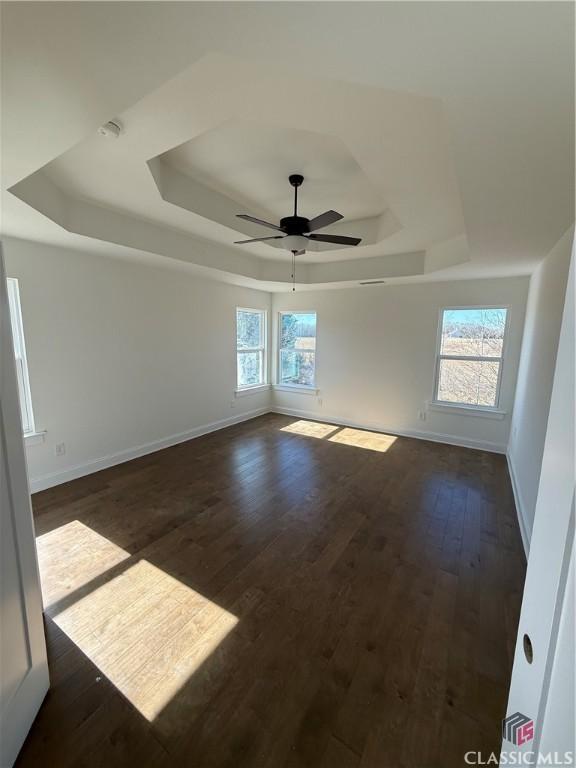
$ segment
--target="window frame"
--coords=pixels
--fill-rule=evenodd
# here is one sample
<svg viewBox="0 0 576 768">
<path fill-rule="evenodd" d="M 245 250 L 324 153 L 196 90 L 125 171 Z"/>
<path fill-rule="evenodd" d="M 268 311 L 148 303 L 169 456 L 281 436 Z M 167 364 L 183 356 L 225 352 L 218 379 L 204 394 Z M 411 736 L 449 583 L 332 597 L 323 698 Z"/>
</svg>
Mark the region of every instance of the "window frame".
<svg viewBox="0 0 576 768">
<path fill-rule="evenodd" d="M 430 406 L 442 408 L 465 409 L 480 412 L 497 413 L 501 412 L 501 387 L 504 367 L 507 350 L 511 309 L 510 304 L 500 303 L 498 304 L 487 304 L 447 306 L 440 307 L 439 312 L 436 343 L 433 389 L 433 397 Z M 506 315 L 501 356 L 496 356 L 449 355 L 441 353 L 444 312 L 455 310 L 489 310 L 496 309 L 506 310 Z M 455 401 L 439 400 L 438 393 L 440 374 L 440 364 L 443 359 L 456 360 L 465 360 L 475 362 L 498 362 L 499 364 L 494 405 L 481 405 Z"/>
<path fill-rule="evenodd" d="M 277 342 L 277 357 L 276 361 L 277 371 L 275 388 L 280 389 L 293 390 L 295 391 L 302 390 L 313 393 L 317 391 L 317 352 L 318 330 L 318 315 L 316 310 L 279 310 L 278 315 Z M 311 385 L 285 383 L 281 381 L 281 356 L 283 347 L 281 343 L 282 333 L 282 315 L 310 315 L 312 314 L 316 317 L 315 349 L 306 351 L 313 351 L 314 355 L 314 379 Z"/>
<path fill-rule="evenodd" d="M 235 391 L 239 393 L 261 388 L 268 386 L 268 329 L 267 310 L 263 309 L 236 306 L 235 321 L 236 354 L 235 358 L 236 372 L 236 380 Z M 238 345 L 238 312 L 246 312 L 258 314 L 262 317 L 261 330 L 261 346 L 239 349 Z M 244 385 L 239 385 L 239 377 L 238 354 L 253 353 L 255 352 L 261 353 L 262 361 L 262 382 L 256 384 Z"/>
<path fill-rule="evenodd" d="M 7 288 L 10 320 L 12 329 L 18 390 L 23 431 L 24 437 L 36 434 L 27 358 L 21 307 L 19 283 L 17 278 L 7 277 Z"/>
</svg>

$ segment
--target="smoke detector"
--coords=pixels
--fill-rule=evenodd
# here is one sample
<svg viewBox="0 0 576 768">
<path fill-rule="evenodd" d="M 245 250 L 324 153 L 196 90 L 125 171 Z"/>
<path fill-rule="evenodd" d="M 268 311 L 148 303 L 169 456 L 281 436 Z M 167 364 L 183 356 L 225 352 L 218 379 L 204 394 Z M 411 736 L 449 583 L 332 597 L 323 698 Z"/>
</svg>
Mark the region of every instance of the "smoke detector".
<svg viewBox="0 0 576 768">
<path fill-rule="evenodd" d="M 98 133 L 103 136 L 107 138 L 113 138 L 117 139 L 120 135 L 122 131 L 122 126 L 120 122 L 116 120 L 106 123 L 98 128 Z"/>
</svg>

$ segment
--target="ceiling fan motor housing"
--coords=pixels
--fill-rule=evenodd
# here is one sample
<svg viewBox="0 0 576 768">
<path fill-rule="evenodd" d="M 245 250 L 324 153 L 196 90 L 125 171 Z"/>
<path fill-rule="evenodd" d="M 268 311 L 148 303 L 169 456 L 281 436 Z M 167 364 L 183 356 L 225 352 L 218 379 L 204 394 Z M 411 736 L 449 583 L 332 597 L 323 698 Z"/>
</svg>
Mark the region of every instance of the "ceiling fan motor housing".
<svg viewBox="0 0 576 768">
<path fill-rule="evenodd" d="M 296 235 L 305 233 L 309 231 L 309 219 L 297 216 L 291 216 L 280 219 L 280 228 L 288 235 Z"/>
</svg>

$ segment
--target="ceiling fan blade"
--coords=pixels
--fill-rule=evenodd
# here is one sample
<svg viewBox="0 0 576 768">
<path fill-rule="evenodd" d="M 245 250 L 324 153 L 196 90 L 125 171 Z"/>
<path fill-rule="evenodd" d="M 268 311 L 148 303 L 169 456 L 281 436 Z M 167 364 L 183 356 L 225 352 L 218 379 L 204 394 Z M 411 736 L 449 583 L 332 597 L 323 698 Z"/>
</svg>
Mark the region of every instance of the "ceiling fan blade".
<svg viewBox="0 0 576 768">
<path fill-rule="evenodd" d="M 341 214 L 333 210 L 329 210 L 311 220 L 308 225 L 308 231 L 313 232 L 336 222 L 344 218 Z"/>
<path fill-rule="evenodd" d="M 237 217 L 246 220 L 275 230 L 282 231 L 281 227 L 249 215 L 242 214 L 238 214 Z"/>
<path fill-rule="evenodd" d="M 284 234 L 279 236 L 274 236 L 258 238 L 249 239 L 240 241 L 235 241 L 234 244 L 243 244 L 257 242 L 267 241 L 271 240 L 284 239 Z"/>
<path fill-rule="evenodd" d="M 349 237 L 347 236 L 315 234 L 310 234 L 307 238 L 318 242 L 322 242 L 345 245 L 356 246 L 361 242 L 361 238 Z"/>
</svg>

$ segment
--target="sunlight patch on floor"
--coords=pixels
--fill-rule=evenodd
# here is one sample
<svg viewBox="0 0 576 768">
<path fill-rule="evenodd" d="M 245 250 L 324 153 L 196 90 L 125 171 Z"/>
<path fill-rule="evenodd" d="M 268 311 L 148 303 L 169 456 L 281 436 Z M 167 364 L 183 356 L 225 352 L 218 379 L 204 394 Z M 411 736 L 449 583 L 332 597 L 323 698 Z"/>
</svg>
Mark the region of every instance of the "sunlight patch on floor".
<svg viewBox="0 0 576 768">
<path fill-rule="evenodd" d="M 393 445 L 397 438 L 391 435 L 363 430 L 348 428 L 343 428 L 336 434 L 328 438 L 330 442 L 333 442 L 379 452 L 385 452 Z"/>
<path fill-rule="evenodd" d="M 68 590 L 69 599 L 62 601 L 61 608 L 54 601 L 50 615 L 56 624 L 149 721 L 154 720 L 203 663 L 207 660 L 238 622 L 237 617 L 148 561 L 132 557 L 133 562 L 127 562 L 125 568 L 108 580 L 97 579 L 91 590 L 87 574 L 78 580 L 82 585 L 77 598 Z M 69 584 L 68 572 L 72 563 L 76 569 L 82 561 L 76 548 L 68 545 L 76 532 L 87 557 L 109 553 L 109 566 L 131 556 L 109 541 L 109 551 L 102 547 L 102 537 L 77 521 L 71 530 L 69 524 L 46 535 L 51 538 L 40 543 L 43 550 L 42 580 L 49 594 L 59 594 L 58 585 Z M 56 543 L 58 531 L 63 531 L 63 548 L 59 550 Z M 98 569 L 97 576 L 102 576 L 103 566 Z"/>
<path fill-rule="evenodd" d="M 44 608 L 47 608 L 66 597 L 118 564 L 130 557 L 129 553 L 79 521 L 75 520 L 36 538 L 39 568 L 41 577 Z"/>
<path fill-rule="evenodd" d="M 305 420 L 297 420 L 279 429 L 284 432 L 322 439 L 326 439 L 331 442 L 343 444 L 349 446 L 380 452 L 385 452 L 398 440 L 396 436 L 365 430 L 338 426 L 331 424 Z"/>
<path fill-rule="evenodd" d="M 337 431 L 340 428 L 331 424 L 326 424 L 314 421 L 300 420 L 281 428 L 281 431 L 309 437 L 324 438 Z"/>
</svg>

